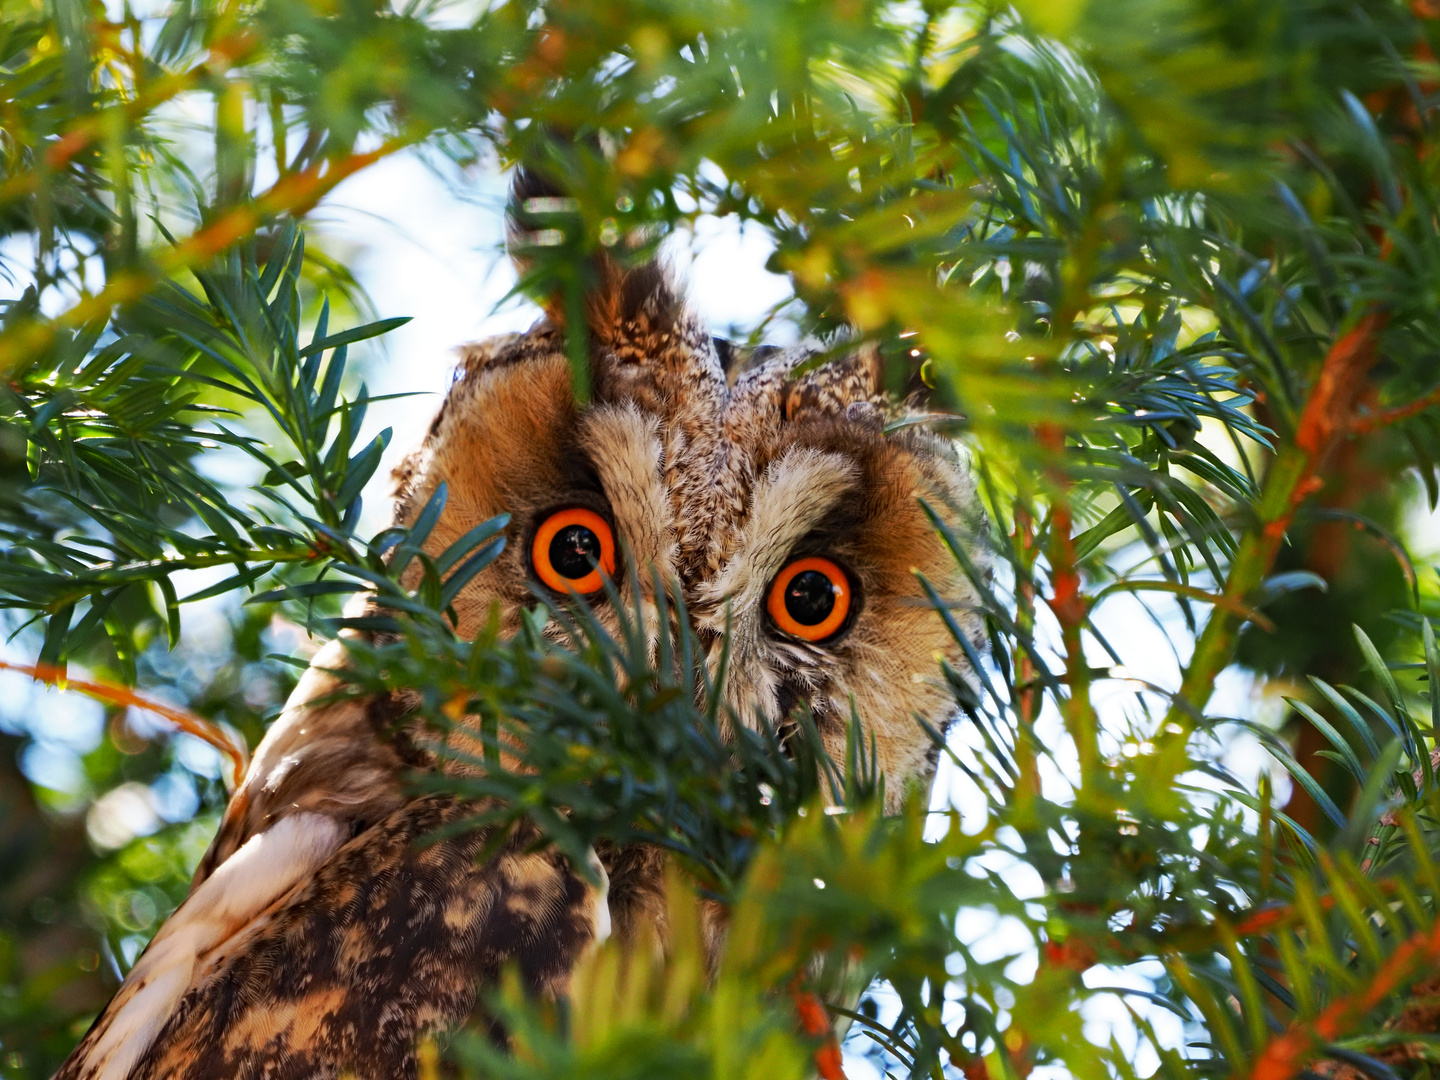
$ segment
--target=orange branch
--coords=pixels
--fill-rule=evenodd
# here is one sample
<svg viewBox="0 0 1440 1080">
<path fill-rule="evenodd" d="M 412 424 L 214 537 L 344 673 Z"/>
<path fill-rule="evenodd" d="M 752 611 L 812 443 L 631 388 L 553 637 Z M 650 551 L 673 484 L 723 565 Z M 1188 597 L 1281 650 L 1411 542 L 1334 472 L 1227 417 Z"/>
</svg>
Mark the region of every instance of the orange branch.
<svg viewBox="0 0 1440 1080">
<path fill-rule="evenodd" d="M 188 70 L 161 77 L 130 101 L 82 119 L 54 140 L 46 144 L 43 156 L 44 167 L 15 175 L 0 183 L 0 205 L 34 193 L 39 189 L 42 174 L 62 169 L 81 152 L 106 136 L 110 125 L 110 117 L 117 113 L 132 123 L 158 106 L 208 79 L 221 77 L 232 67 L 248 58 L 260 42 L 255 33 L 243 31 L 217 41 L 210 47 L 210 59 Z"/>
<path fill-rule="evenodd" d="M 1053 462 L 1047 470 L 1052 484 L 1048 552 L 1052 594 L 1045 600 L 1060 625 L 1066 669 L 1065 680 L 1071 692 L 1062 706 L 1067 729 L 1077 748 L 1083 789 L 1087 793 L 1096 790 L 1090 781 L 1100 761 L 1096 719 L 1090 699 L 1090 676 L 1081 636 L 1091 608 L 1091 600 L 1084 595 L 1073 536 L 1073 521 L 1070 501 L 1071 481 L 1063 467 L 1065 433 L 1059 426 L 1046 421 L 1036 427 L 1036 439 Z"/>
<path fill-rule="evenodd" d="M 157 255 L 151 268 L 118 273 L 97 294 L 86 296 L 53 321 L 38 319 L 27 320 L 0 335 L 0 372 L 10 370 L 48 347 L 61 329 L 75 329 L 105 315 L 117 305 L 136 300 L 167 275 L 198 265 L 254 232 L 269 218 L 285 213 L 303 214 L 344 179 L 406 145 L 408 141 L 396 138 L 370 152 L 350 155 L 342 159 L 317 165 L 284 177 L 250 203 L 234 207 L 172 248 Z"/>
<path fill-rule="evenodd" d="M 1316 467 L 1335 437 L 1346 432 L 1350 426 L 1350 416 L 1360 385 L 1376 360 L 1375 345 L 1380 332 L 1388 321 L 1388 312 L 1372 311 L 1361 318 L 1355 327 L 1335 342 L 1327 354 L 1314 387 L 1308 399 L 1295 435 L 1295 444 L 1312 457 L 1312 464 Z"/>
<path fill-rule="evenodd" d="M 1368 434 L 1380 428 L 1404 421 L 1440 404 L 1440 387 L 1437 387 L 1420 398 L 1401 406 L 1355 418 L 1348 427 L 1351 434 Z"/>
<path fill-rule="evenodd" d="M 1306 499 L 1325 485 L 1321 475 L 1327 454 L 1338 438 L 1350 430 L 1359 393 L 1377 358 L 1377 341 L 1388 320 L 1388 312 L 1375 310 L 1368 313 L 1329 348 L 1300 417 L 1293 444 L 1283 448 L 1268 471 L 1259 506 L 1259 522 L 1242 539 L 1223 590 L 1230 599 L 1243 603 L 1269 573 L 1295 515 Z M 1217 607 L 1203 629 L 1175 702 L 1165 719 L 1188 732 L 1212 695 L 1216 678 L 1232 658 L 1240 619 L 1226 607 Z M 1166 740 L 1175 749 L 1171 756 L 1177 767 L 1182 763 L 1185 735 Z"/>
<path fill-rule="evenodd" d="M 1073 926 L 1064 942 L 1048 942 L 1043 953 L 1048 961 L 1081 972 L 1100 959 L 1120 957 L 1126 962 L 1133 962 L 1153 954 L 1153 948 L 1159 944 L 1152 930 L 1142 937 L 1127 937 L 1115 934 L 1091 935 Z M 1303 922 L 1304 913 L 1295 904 L 1274 904 L 1252 912 L 1229 928 L 1236 940 L 1268 935 Z M 1200 952 L 1214 948 L 1219 940 L 1218 924 L 1212 922 L 1167 924 L 1160 932 L 1165 945 L 1182 952 Z M 1315 897 L 1316 906 L 1321 913 L 1331 911 L 1337 903 L 1334 895 L 1328 893 Z M 1395 893 L 1395 884 L 1383 879 L 1370 883 L 1375 890 L 1387 897 Z M 1093 915 L 1097 909 L 1086 906 L 1074 906 L 1074 910 Z"/>
<path fill-rule="evenodd" d="M 248 752 L 244 744 L 217 725 L 193 713 L 142 696 L 130 688 L 105 682 L 82 680 L 69 677 L 63 669 L 49 664 L 19 664 L 0 660 L 0 668 L 19 672 L 62 690 L 74 690 L 101 701 L 152 712 L 217 749 L 231 761 L 231 774 L 227 787 L 232 790 L 238 786 L 247 766 Z"/>
</svg>

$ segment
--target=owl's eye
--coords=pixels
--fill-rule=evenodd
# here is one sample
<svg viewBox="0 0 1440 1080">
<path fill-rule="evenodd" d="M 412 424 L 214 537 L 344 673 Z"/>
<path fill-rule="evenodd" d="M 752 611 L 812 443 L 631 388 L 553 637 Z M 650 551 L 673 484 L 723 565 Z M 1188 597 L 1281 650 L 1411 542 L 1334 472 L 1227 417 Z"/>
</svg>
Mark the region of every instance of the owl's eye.
<svg viewBox="0 0 1440 1080">
<path fill-rule="evenodd" d="M 852 589 L 848 575 L 833 561 L 820 557 L 809 557 L 796 560 L 785 567 L 771 584 L 766 607 L 776 626 L 787 634 L 812 642 L 822 641 L 835 635 L 845 624 L 852 602 Z"/>
<path fill-rule="evenodd" d="M 573 507 L 553 512 L 540 523 L 532 544 L 532 564 L 536 574 L 545 585 L 561 593 L 592 594 L 602 589 L 602 574 L 613 577 L 615 569 L 615 545 L 612 527 L 598 514 L 583 507 Z"/>
</svg>

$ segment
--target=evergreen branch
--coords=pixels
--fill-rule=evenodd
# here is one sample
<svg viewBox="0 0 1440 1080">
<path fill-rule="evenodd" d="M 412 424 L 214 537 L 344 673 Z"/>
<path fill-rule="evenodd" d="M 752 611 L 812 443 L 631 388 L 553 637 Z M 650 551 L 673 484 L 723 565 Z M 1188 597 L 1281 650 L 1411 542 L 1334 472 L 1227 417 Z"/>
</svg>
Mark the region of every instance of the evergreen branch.
<svg viewBox="0 0 1440 1080">
<path fill-rule="evenodd" d="M 1293 442 L 1282 447 L 1266 475 L 1257 508 L 1257 521 L 1245 532 L 1222 591 L 1230 602 L 1214 610 L 1198 641 L 1180 689 L 1166 717 L 1167 724 L 1177 724 L 1188 734 L 1208 701 L 1218 675 L 1231 662 L 1241 621 L 1232 605 L 1243 605 L 1270 571 L 1297 511 L 1308 497 L 1324 486 L 1321 471 L 1334 441 L 1348 431 L 1365 376 L 1377 360 L 1377 341 L 1389 317 L 1382 311 L 1370 311 L 1331 346 L 1307 398 Z M 1168 735 L 1172 756 L 1185 739 L 1184 734 Z"/>
<path fill-rule="evenodd" d="M 1396 948 L 1357 991 L 1333 1002 L 1314 1020 L 1295 1024 L 1283 1034 L 1270 1040 L 1258 1057 L 1249 1073 L 1249 1080 L 1288 1080 L 1300 1072 L 1309 1056 L 1324 1046 L 1350 1034 L 1378 1007 L 1408 984 L 1418 971 L 1440 962 L 1440 919 L 1436 919 L 1430 927 L 1413 935 Z"/>
<path fill-rule="evenodd" d="M 246 549 L 224 549 L 217 552 L 164 558 L 98 567 L 85 572 L 68 574 L 69 579 L 81 583 L 81 587 L 58 593 L 46 600 L 44 610 L 53 612 L 105 590 L 121 585 L 158 580 L 174 572 L 248 563 L 291 563 L 312 562 L 330 553 L 321 536 L 304 548 L 275 549 L 256 548 Z"/>
<path fill-rule="evenodd" d="M 1222 938 L 1219 928 L 1213 921 L 1199 924 L 1179 924 L 1165 927 L 1163 937 L 1130 949 L 1112 935 L 1084 945 L 1084 955 L 1099 956 L 1098 948 L 1103 946 L 1108 955 L 1123 957 L 1132 962 L 1144 958 L 1154 946 L 1162 944 L 1187 953 L 1199 953 L 1215 948 Z M 1270 903 L 1235 921 L 1227 930 L 1238 940 L 1261 938 L 1302 924 L 1312 912 L 1299 903 Z M 1336 908 L 1337 899 L 1333 893 L 1324 893 L 1307 900 L 1315 912 L 1327 914 Z M 1396 883 L 1389 879 L 1381 879 L 1372 884 L 1381 895 L 1389 897 L 1397 893 Z"/>
<path fill-rule="evenodd" d="M 261 45 L 261 38 L 251 29 L 242 29 L 217 40 L 209 46 L 209 60 L 181 72 L 174 72 L 147 83 L 142 91 L 110 108 L 82 118 L 52 141 L 46 143 L 43 155 L 44 167 L 12 175 L 0 184 L 0 208 L 13 201 L 36 194 L 47 175 L 63 169 L 79 154 L 112 135 L 117 117 L 123 122 L 133 124 L 170 100 L 211 80 L 221 78 L 231 69 L 251 58 Z"/>
<path fill-rule="evenodd" d="M 1383 446 L 1430 476 L 1432 415 L 1366 411 L 1432 383 L 1437 236 L 1427 118 L 1435 101 L 1390 54 L 1419 38 L 1400 5 L 1319 5 L 1277 0 L 1269 20 L 1217 35 L 1211 6 L 1136 0 L 1074 7 L 1078 48 L 1062 49 L 1006 10 L 927 5 L 924 27 L 894 8 L 771 0 L 724 5 L 519 2 L 452 33 L 427 24 L 429 5 L 316 13 L 303 4 L 246 9 L 269 64 L 215 85 L 217 220 L 177 246 L 205 296 L 165 281 L 111 321 L 60 322 L 15 382 L 1 442 L 19 494 L 5 517 L 4 607 L 49 615 L 45 654 L 130 663 L 181 602 L 169 586 L 161 612 L 140 587 L 211 559 L 239 572 L 187 598 L 234 593 L 286 563 L 252 600 L 321 607 L 317 627 L 342 591 L 374 590 L 345 667 L 354 693 L 406 695 L 439 729 L 480 716 L 486 731 L 466 768 L 422 783 L 483 803 L 487 823 L 524 826 L 578 860 L 591 840 L 660 847 L 737 917 L 712 990 L 697 950 L 600 947 L 592 986 L 558 1023 L 514 994 L 484 1076 L 838 1075 L 840 1055 L 823 1020 L 832 968 L 875 970 L 893 986 L 899 1014 L 871 1027 L 906 1075 L 1024 1076 L 1031 1068 L 1135 1080 L 1135 1047 L 1101 1046 L 1078 1022 L 1094 993 L 1131 993 L 1178 1016 L 1208 1059 L 1135 1022 L 1168 1080 L 1245 1071 L 1276 1030 L 1351 997 L 1434 907 L 1433 817 L 1384 811 L 1433 787 L 1427 734 L 1371 646 L 1379 702 L 1319 690 L 1342 720 L 1300 710 L 1363 792 L 1353 809 L 1331 779 L 1305 774 L 1334 816 L 1312 830 L 1234 780 L 1196 739 L 1156 763 L 1149 672 L 1134 671 L 1130 709 L 1101 694 L 1086 649 L 1105 642 L 1093 608 L 1114 592 L 1153 588 L 1117 552 L 1138 551 L 1195 630 L 1197 600 L 1215 605 L 1176 707 L 1203 711 L 1211 677 L 1237 654 L 1241 622 L 1273 618 L 1281 634 L 1254 638 L 1303 672 L 1278 593 L 1307 575 L 1276 564 L 1341 440 L 1412 419 Z M 821 812 L 841 769 L 814 761 L 813 724 L 790 736 L 728 718 L 683 611 L 661 612 L 657 662 L 638 612 L 520 613 L 518 634 L 458 641 L 443 605 L 499 548 L 489 525 L 437 559 L 422 554 L 433 513 L 362 543 L 352 531 L 380 446 L 355 447 L 366 399 L 334 408 L 346 371 L 342 343 L 385 326 L 332 334 L 324 311 L 308 347 L 297 342 L 309 309 L 294 221 L 247 245 L 234 196 L 269 134 L 281 177 L 334 142 L 368 146 L 398 118 L 469 155 L 486 139 L 508 160 L 532 158 L 540 128 L 610 132 L 623 151 L 556 151 L 557 172 L 574 182 L 575 235 L 534 255 L 537 275 L 574 299 L 598 236 L 660 235 L 711 210 L 768 229 L 814 329 L 830 330 L 844 308 L 884 348 L 906 328 L 896 391 L 925 347 L 965 412 L 1007 576 L 956 550 L 983 604 L 991 658 L 931 593 L 968 663 L 934 672 L 972 723 L 932 737 L 985 803 L 980 834 L 925 838 L 923 805 L 869 828 Z M 124 194 L 137 176 L 200 192 L 209 184 L 131 153 L 122 113 L 104 109 L 113 140 L 77 142 L 62 182 L 8 206 L 36 241 L 99 238 L 110 285 L 128 284 Z M 259 460 L 274 518 L 192 463 L 209 438 Z M 1039 973 L 971 948 L 963 927 L 977 909 L 1013 918 Z M 1154 991 L 1095 987 L 1085 971 L 1174 957 L 1175 982 L 1134 970 Z M 268 414 L 208 435 L 198 419 L 217 390 Z M 880 784 L 854 714 L 845 808 Z M 171 49 L 228 31 L 207 9 L 177 19 Z M 17 69 L 40 81 L 63 66 L 48 45 Z M 1085 765 L 1076 785 L 1068 740 L 1039 739 L 1058 712 Z M 39 99 L 99 114 L 112 98 L 74 93 Z M 131 68 L 165 74 L 141 28 Z M 1384 827 L 1359 869 L 1350 858 L 1377 817 Z M 91 782 L 148 779 L 138 759 Z M 1174 782 L 1184 769 L 1204 771 L 1223 791 Z M 1263 484 L 1250 463 L 1255 446 L 1275 455 Z M 355 78 L 369 63 L 384 42 L 385 78 Z M 10 307 L 12 331 L 37 308 L 34 296 Z M 1021 902 L 1010 867 L 1041 881 Z M 305 131 L 305 147 L 287 156 L 286 129 Z M 248 629 L 269 613 L 234 605 Z M 200 265 L 239 236 L 236 256 Z M 255 632 L 234 637 L 258 663 Z M 1382 1017 L 1349 1028 L 1373 1039 Z M 83 207 L 52 197 L 83 187 Z M 1370 368 L 1383 329 L 1386 364 Z"/>
<path fill-rule="evenodd" d="M 77 330 L 108 315 L 117 306 L 143 298 L 157 283 L 182 270 L 195 268 L 257 231 L 267 222 L 284 213 L 304 214 L 323 196 L 348 177 L 409 144 L 409 139 L 396 137 L 374 150 L 331 161 L 320 161 L 304 169 L 281 177 L 272 187 L 252 200 L 233 208 L 177 244 L 157 254 L 149 268 L 115 273 L 99 292 L 83 298 L 54 320 L 31 318 L 0 332 L 0 372 L 10 371 L 51 347 L 62 330 Z"/>
</svg>

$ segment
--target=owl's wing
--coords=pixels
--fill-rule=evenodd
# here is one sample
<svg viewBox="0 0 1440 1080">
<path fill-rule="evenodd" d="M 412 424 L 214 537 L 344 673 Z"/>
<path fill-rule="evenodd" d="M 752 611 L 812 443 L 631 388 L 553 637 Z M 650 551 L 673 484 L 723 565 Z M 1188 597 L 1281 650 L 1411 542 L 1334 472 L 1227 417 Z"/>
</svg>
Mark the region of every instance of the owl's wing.
<svg viewBox="0 0 1440 1080">
<path fill-rule="evenodd" d="M 230 801 L 215 839 L 197 871 L 190 895 L 160 929 L 100 1017 L 58 1073 L 57 1080 L 123 1080 L 173 1014 L 182 996 L 255 928 L 306 884 L 343 843 L 404 804 L 398 777 L 404 765 L 391 740 L 376 738 L 394 706 L 337 695 L 342 683 L 333 671 L 343 663 L 344 646 L 336 641 L 319 653 L 257 751 L 242 783 Z"/>
<path fill-rule="evenodd" d="M 484 863 L 487 833 L 473 829 L 431 844 L 426 838 L 475 814 L 476 806 L 448 797 L 408 797 L 399 783 L 404 768 L 423 762 L 396 727 L 406 707 L 393 697 L 357 698 L 340 693 L 344 646 L 337 641 L 318 654 L 259 748 L 183 903 L 168 919 L 54 1080 L 153 1080 L 160 1077 L 265 1077 L 281 1080 L 347 1072 L 379 1078 L 414 1075 L 414 1045 L 419 1035 L 464 1019 L 480 986 L 513 961 L 533 991 L 561 992 L 580 950 L 610 932 L 604 869 L 593 859 L 589 880 L 553 851 L 536 851 L 537 834 L 519 829 Z"/>
<path fill-rule="evenodd" d="M 132 1077 L 136 1080 L 214 1079 L 263 1076 L 271 1080 L 299 1080 L 341 1074 L 377 1080 L 414 1076 L 417 1038 L 460 1021 L 474 1009 L 478 987 L 495 984 L 504 965 L 514 964 L 533 993 L 562 993 L 579 953 L 607 931 L 605 897 L 552 850 L 536 851 L 534 830 L 517 830 L 490 859 L 480 860 L 490 836 L 480 829 L 428 844 L 424 840 L 474 814 L 475 807 L 446 796 L 418 797 L 331 853 L 312 874 L 216 951 L 205 975 L 174 994 L 172 1006 L 154 1027 L 126 1026 L 131 1043 L 114 1024 L 88 1047 L 81 1070 L 62 1070 L 61 1077 Z M 191 900 L 229 880 L 228 870 L 248 857 L 253 840 L 218 868 Z M 294 815 L 295 833 L 311 824 Z"/>
<path fill-rule="evenodd" d="M 57 1080 L 124 1080 L 173 1014 L 183 995 L 228 944 L 232 944 L 298 887 L 303 885 L 339 846 L 344 834 L 340 822 L 317 813 L 288 815 L 266 830 L 253 836 L 198 887 L 162 927 L 124 981 L 119 991 L 57 1076 Z"/>
<path fill-rule="evenodd" d="M 215 838 L 196 870 L 192 892 L 252 839 L 293 814 L 313 814 L 342 823 L 347 837 L 382 819 L 406 801 L 399 780 L 405 768 L 425 764 L 424 756 L 407 750 L 408 742 L 395 738 L 397 721 L 407 708 L 396 696 L 355 697 L 347 692 L 347 684 L 339 673 L 346 663 L 345 643 L 336 639 L 319 651 L 294 689 L 284 709 L 258 746 L 243 780 L 227 806 Z"/>
</svg>

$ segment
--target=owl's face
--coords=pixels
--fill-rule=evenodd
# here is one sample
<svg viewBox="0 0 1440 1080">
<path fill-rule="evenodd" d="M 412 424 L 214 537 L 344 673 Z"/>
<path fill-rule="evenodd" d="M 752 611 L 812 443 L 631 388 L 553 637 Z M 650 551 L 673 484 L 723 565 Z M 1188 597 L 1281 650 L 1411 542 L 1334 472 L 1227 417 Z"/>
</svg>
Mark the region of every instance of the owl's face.
<svg viewBox="0 0 1440 1080">
<path fill-rule="evenodd" d="M 586 594 L 608 620 L 598 567 L 611 572 L 632 560 L 641 573 L 615 575 L 625 603 L 656 619 L 653 571 L 682 590 L 695 630 L 716 664 L 728 625 L 727 706 L 742 724 L 762 714 L 777 722 L 808 702 L 828 750 L 841 761 L 852 707 L 874 739 L 892 805 L 933 771 L 934 747 L 916 717 L 943 731 L 955 707 L 938 661 L 966 670 L 959 648 L 923 593 L 921 575 L 947 600 L 957 621 L 972 637 L 980 631 L 974 592 L 920 507 L 923 498 L 963 535 L 974 487 L 954 445 L 917 425 L 883 431 L 898 410 L 882 393 L 878 356 L 864 349 L 794 377 L 791 372 L 814 353 L 800 348 L 747 359 L 709 338 L 656 267 L 624 272 L 610 267 L 589 305 L 593 401 L 582 409 L 575 402 L 562 332 L 547 320 L 526 333 L 489 340 L 465 349 L 453 384 L 422 445 L 398 471 L 398 520 L 408 524 L 443 480 L 449 501 L 426 546 L 437 554 L 479 522 L 503 512 L 511 515 L 504 555 L 468 585 L 456 603 L 460 634 L 474 635 L 496 605 L 509 628 L 540 591 Z"/>
</svg>

